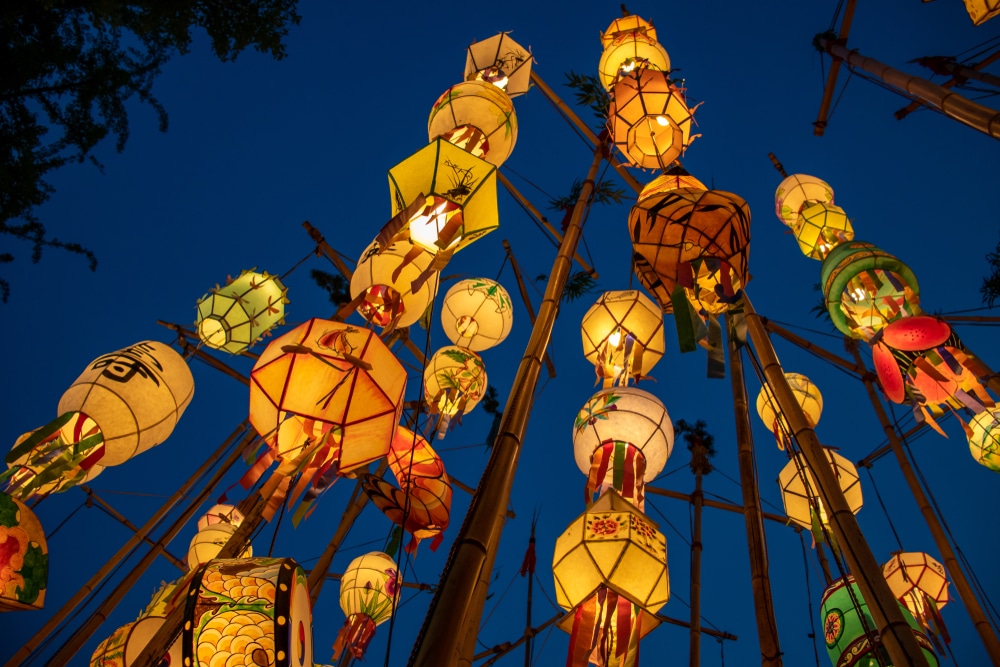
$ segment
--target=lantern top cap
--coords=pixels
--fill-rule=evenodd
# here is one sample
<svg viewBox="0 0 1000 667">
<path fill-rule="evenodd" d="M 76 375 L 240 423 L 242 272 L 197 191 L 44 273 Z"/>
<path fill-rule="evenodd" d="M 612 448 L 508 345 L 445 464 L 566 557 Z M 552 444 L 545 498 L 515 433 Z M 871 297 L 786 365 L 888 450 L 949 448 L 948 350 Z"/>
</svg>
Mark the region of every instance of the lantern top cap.
<svg viewBox="0 0 1000 667">
<path fill-rule="evenodd" d="M 601 40 L 602 46 L 606 48 L 610 45 L 623 33 L 632 33 L 639 32 L 646 35 L 650 39 L 655 41 L 657 37 L 655 29 L 651 21 L 648 21 L 636 15 L 626 15 L 612 21 L 607 30 L 601 33 Z"/>
</svg>

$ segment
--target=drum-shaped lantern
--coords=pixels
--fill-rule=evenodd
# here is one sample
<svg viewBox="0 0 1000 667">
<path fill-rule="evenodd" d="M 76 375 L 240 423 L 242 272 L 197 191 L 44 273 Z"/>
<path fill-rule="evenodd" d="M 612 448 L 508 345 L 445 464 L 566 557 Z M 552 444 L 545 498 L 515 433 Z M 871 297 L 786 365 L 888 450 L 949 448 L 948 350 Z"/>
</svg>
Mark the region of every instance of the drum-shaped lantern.
<svg viewBox="0 0 1000 667">
<path fill-rule="evenodd" d="M 778 481 L 786 514 L 791 521 L 807 530 L 812 530 L 814 514 L 823 526 L 828 526 L 827 512 L 821 499 L 817 482 L 802 453 L 796 453 L 779 474 Z M 851 511 L 856 514 L 863 506 L 862 490 L 856 467 L 848 460 L 831 449 L 824 447 L 823 452 L 835 475 Z"/>
<path fill-rule="evenodd" d="M 476 352 L 494 347 L 503 341 L 510 332 L 513 322 L 513 311 L 511 299 L 507 291 L 498 283 L 487 278 L 472 278 L 457 282 L 447 292 L 442 303 L 441 322 L 446 335 L 453 344 Z"/>
<path fill-rule="evenodd" d="M 19 500 L 5 493 L 0 493 L 0 611 L 43 609 L 48 575 L 48 551 L 46 538 L 42 526 L 34 512 Z"/>
<path fill-rule="evenodd" d="M 829 184 L 818 178 L 804 174 L 794 174 L 785 178 L 779 185 L 775 193 L 775 207 L 778 218 L 786 225 L 794 229 L 798 226 L 801 212 L 804 208 L 816 203 L 827 203 L 832 204 L 834 200 L 834 193 Z"/>
<path fill-rule="evenodd" d="M 820 202 L 810 205 L 802 210 L 799 221 L 793 231 L 801 251 L 805 256 L 822 261 L 838 244 L 854 239 L 854 232 L 850 220 L 842 208 L 833 204 Z"/>
<path fill-rule="evenodd" d="M 624 75 L 614 84 L 608 115 L 607 127 L 614 144 L 632 166 L 666 170 L 681 156 L 697 135 L 690 135 L 694 110 L 688 107 L 683 90 L 673 85 L 667 73 L 647 68 Z"/>
<path fill-rule="evenodd" d="M 784 373 L 785 378 L 798 404 L 801 408 L 807 421 L 811 427 L 815 427 L 818 423 L 822 413 L 823 405 L 822 395 L 817 386 L 804 375 L 796 373 Z M 763 423 L 773 432 L 780 443 L 784 442 L 791 433 L 791 429 L 782 414 L 769 385 L 765 383 L 758 394 L 756 401 L 756 410 Z"/>
<path fill-rule="evenodd" d="M 642 379 L 662 356 L 664 351 L 663 317 L 662 312 L 648 297 L 636 290 L 604 292 L 582 318 L 581 329 L 584 356 L 594 366 L 598 377 L 604 379 L 605 387 L 615 383 L 626 385 L 630 379 Z"/>
<path fill-rule="evenodd" d="M 235 279 L 229 279 L 224 287 L 217 286 L 196 303 L 197 317 L 195 323 L 199 337 L 205 345 L 234 354 L 243 352 L 284 319 L 287 290 L 277 277 L 267 272 L 244 271 Z"/>
<path fill-rule="evenodd" d="M 1000 472 L 1000 408 L 990 408 L 976 414 L 970 423 L 972 434 L 969 438 L 969 445 L 972 456 L 978 463 L 996 472 Z"/>
<path fill-rule="evenodd" d="M 932 609 L 939 610 L 949 602 L 948 584 L 944 567 L 940 562 L 925 553 L 919 552 L 903 552 L 896 554 L 883 565 L 883 573 L 893 594 L 918 620 L 927 618 Z"/>
<path fill-rule="evenodd" d="M 635 15 L 629 15 L 615 20 L 601 36 L 603 50 L 599 65 L 600 80 L 605 89 L 611 90 L 619 76 L 644 68 L 650 68 L 664 72 L 670 72 L 670 61 L 668 53 L 657 40 L 655 29 L 651 23 Z"/>
<path fill-rule="evenodd" d="M 395 322 L 395 327 L 407 327 L 418 321 L 437 293 L 439 276 L 431 267 L 435 255 L 402 239 L 392 243 L 380 252 L 378 242 L 374 242 L 364 251 L 352 276 L 350 286 L 352 300 L 365 293 L 358 307 L 359 314 L 366 320 L 380 327 L 386 327 Z"/>
<path fill-rule="evenodd" d="M 381 552 L 371 552 L 353 559 L 341 576 L 340 605 L 347 619 L 335 646 L 335 654 L 339 648 L 350 650 L 354 657 L 361 658 L 375 633 L 376 626 L 390 619 L 399 603 L 402 581 L 398 566 L 390 556 Z"/>
<path fill-rule="evenodd" d="M 486 81 L 505 91 L 509 97 L 514 97 L 526 93 L 530 87 L 530 75 L 533 59 L 529 51 L 522 47 L 504 31 L 494 36 L 472 44 L 468 49 L 465 71 L 465 79 Z"/>
<path fill-rule="evenodd" d="M 501 165 L 511 154 L 517 139 L 517 118 L 510 97 L 495 85 L 484 81 L 473 80 L 456 84 L 444 92 L 432 106 L 428 122 L 428 137 L 430 142 L 439 137 L 497 166 Z"/>
</svg>

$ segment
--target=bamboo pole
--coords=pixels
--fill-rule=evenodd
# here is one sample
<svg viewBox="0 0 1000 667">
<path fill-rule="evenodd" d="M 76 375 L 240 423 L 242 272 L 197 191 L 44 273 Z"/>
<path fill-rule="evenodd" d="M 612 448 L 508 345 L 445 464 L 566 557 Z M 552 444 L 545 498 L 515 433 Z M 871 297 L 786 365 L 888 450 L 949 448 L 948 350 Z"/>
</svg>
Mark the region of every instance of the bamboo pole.
<svg viewBox="0 0 1000 667">
<path fill-rule="evenodd" d="M 562 243 L 553 264 L 538 316 L 513 382 L 494 447 L 470 509 L 457 536 L 409 660 L 409 665 L 425 667 L 446 667 L 457 664 L 462 652 L 461 644 L 472 628 L 477 630 L 501 533 L 522 443 L 531 413 L 532 399 L 563 291 L 572 266 L 572 255 L 582 235 L 583 213 L 593 190 L 605 147 L 600 145 L 596 150 Z"/>
<path fill-rule="evenodd" d="M 703 475 L 711 470 L 706 457 L 705 449 L 699 440 L 692 447 L 692 465 L 695 475 L 695 488 L 692 495 L 693 515 L 693 530 L 691 546 L 690 603 L 689 667 L 700 667 L 701 617 L 701 571 L 702 535 Z"/>
<path fill-rule="evenodd" d="M 171 496 L 164 503 L 104 565 L 31 637 L 23 645 L 8 661 L 3 667 L 19 667 L 37 648 L 83 601 L 108 575 L 159 523 L 193 488 L 196 480 L 218 463 L 233 444 L 248 428 L 248 423 L 243 421 L 223 443 L 181 487 Z M 242 449 L 243 441 L 233 451 L 238 452 Z"/>
<path fill-rule="evenodd" d="M 970 584 L 961 566 L 942 526 L 917 478 L 899 437 L 888 416 L 876 391 L 871 373 L 867 373 L 863 378 L 868 397 L 888 439 L 899 466 L 933 538 L 954 586 L 968 613 L 981 639 L 992 662 L 996 665 L 1000 665 L 1000 641 L 982 606 Z M 849 350 L 859 364 L 863 364 L 856 341 L 847 338 Z"/>
<path fill-rule="evenodd" d="M 762 667 L 781 667 L 782 661 L 770 583 L 765 534 L 762 519 L 770 517 L 761 510 L 747 398 L 741 353 L 734 338 L 730 335 L 728 341 L 731 384 L 734 409 L 739 471 L 743 505 L 742 512 L 745 520 L 751 578 L 751 582 Z M 777 517 L 783 523 L 787 523 L 787 517 Z"/>
<path fill-rule="evenodd" d="M 93 489 L 86 485 L 80 485 L 80 489 L 86 493 L 88 497 L 88 506 L 92 500 L 102 507 L 109 515 L 134 533 L 138 533 L 140 529 L 127 518 L 119 512 L 106 501 L 99 496 Z M 187 572 L 188 568 L 187 563 L 178 558 L 165 549 L 161 549 L 164 557 L 182 572 Z M 151 540 L 147 535 L 141 540 L 151 546 L 163 546 Z"/>
<path fill-rule="evenodd" d="M 969 80 L 975 80 L 996 87 L 1000 87 L 1000 77 L 979 71 L 985 62 L 972 67 L 965 66 L 951 59 L 939 56 L 919 57 L 916 62 L 922 66 L 926 67 L 936 74 L 952 76 L 959 84 Z M 1000 54 L 1000 50 L 989 57 L 995 61 Z"/>
<path fill-rule="evenodd" d="M 893 664 L 917 667 L 927 667 L 928 663 L 882 573 L 881 567 L 874 557 L 840 488 L 834 473 L 813 430 L 809 425 L 789 386 L 761 320 L 754 311 L 749 299 L 745 298 L 747 328 L 771 391 L 815 479 L 820 498 L 827 509 L 830 528 L 838 540 L 846 560 L 876 625 L 876 629 Z"/>
<path fill-rule="evenodd" d="M 832 101 L 841 62 L 839 59 L 834 59 L 831 64 L 825 85 L 817 120 L 813 123 L 815 136 L 822 136 L 828 123 L 828 116 Z M 848 0 L 838 36 L 838 42 L 846 44 L 850 30 L 857 0 Z"/>
<path fill-rule="evenodd" d="M 963 69 L 971 70 L 977 72 L 987 65 L 994 62 L 1000 58 L 1000 49 L 988 56 L 981 61 Z M 895 117 L 900 120 L 920 107 L 922 103 L 918 101 L 914 101 L 905 107 L 898 110 L 894 113 Z M 947 88 L 951 88 L 962 82 L 956 73 L 950 80 L 943 83 L 942 87 Z"/>
<path fill-rule="evenodd" d="M 789 331 L 764 317 L 760 318 L 768 332 L 776 334 L 820 358 L 840 367 L 860 378 L 867 372 L 865 368 L 842 358 Z"/>
<path fill-rule="evenodd" d="M 690 503 L 693 500 L 691 495 L 663 488 L 650 486 L 645 486 L 643 491 L 647 494 L 653 494 L 675 499 L 682 500 Z M 742 514 L 745 512 L 745 507 L 729 503 L 717 501 L 709 498 L 703 498 L 702 502 L 704 506 Z M 765 512 L 759 512 L 759 515 L 765 519 L 771 520 L 786 526 L 798 532 L 802 529 L 793 524 L 789 523 L 789 517 Z"/>
<path fill-rule="evenodd" d="M 532 562 L 526 572 L 522 571 L 522 574 L 527 574 L 528 586 L 526 606 L 526 621 L 524 637 L 526 638 L 525 645 L 525 650 L 524 667 L 531 667 L 532 641 L 533 635 L 529 634 L 532 629 L 532 613 L 533 593 L 534 565 Z M 534 551 L 536 541 L 535 532 L 537 522 L 533 520 L 529 540 L 529 549 Z"/>
<path fill-rule="evenodd" d="M 508 241 L 505 238 L 502 242 L 511 264 L 520 293 L 530 320 L 533 326 L 537 318 L 529 296 L 520 266 L 515 257 Z M 549 376 L 552 378 L 556 377 L 556 370 L 550 356 L 546 351 L 544 359 Z"/>
</svg>

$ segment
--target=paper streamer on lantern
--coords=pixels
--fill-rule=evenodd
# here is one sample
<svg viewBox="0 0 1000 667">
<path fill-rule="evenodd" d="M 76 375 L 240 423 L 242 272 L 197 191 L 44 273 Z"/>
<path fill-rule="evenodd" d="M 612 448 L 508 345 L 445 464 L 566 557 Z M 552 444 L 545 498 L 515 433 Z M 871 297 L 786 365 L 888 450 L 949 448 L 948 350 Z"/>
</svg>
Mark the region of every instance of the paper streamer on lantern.
<svg viewBox="0 0 1000 667">
<path fill-rule="evenodd" d="M 104 457 L 103 435 L 95 422 L 82 413 L 72 412 L 63 415 L 47 425 L 19 437 L 6 459 L 9 470 L 0 476 L 0 482 L 8 480 L 7 492 L 22 500 L 63 491 L 93 479 L 103 471 L 104 467 L 96 462 Z"/>
</svg>

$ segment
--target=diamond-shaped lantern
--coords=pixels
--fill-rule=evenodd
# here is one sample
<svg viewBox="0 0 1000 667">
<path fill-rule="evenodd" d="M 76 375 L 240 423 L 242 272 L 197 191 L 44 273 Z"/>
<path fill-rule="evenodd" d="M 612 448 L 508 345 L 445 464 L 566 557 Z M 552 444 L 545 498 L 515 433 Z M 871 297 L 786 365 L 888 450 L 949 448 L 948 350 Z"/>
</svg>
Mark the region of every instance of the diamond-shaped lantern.
<svg viewBox="0 0 1000 667">
<path fill-rule="evenodd" d="M 775 194 L 775 204 L 776 214 L 781 221 L 790 228 L 795 229 L 799 224 L 800 215 L 803 209 L 817 203 L 825 203 L 834 204 L 834 192 L 828 183 L 816 177 L 804 174 L 794 174 L 787 177 L 779 184 Z"/>
<path fill-rule="evenodd" d="M 666 170 L 681 156 L 697 135 L 691 134 L 694 109 L 688 107 L 683 90 L 672 84 L 667 73 L 648 68 L 624 74 L 614 85 L 608 115 L 608 130 L 615 145 L 631 165 L 639 167 Z"/>
<path fill-rule="evenodd" d="M 918 552 L 902 552 L 896 554 L 883 565 L 883 573 L 894 596 L 919 620 L 926 620 L 931 612 L 943 608 L 949 601 L 948 583 L 944 566 L 926 553 Z"/>
<path fill-rule="evenodd" d="M 441 322 L 446 335 L 453 344 L 476 352 L 490 348 L 502 342 L 510 332 L 513 322 L 513 309 L 509 294 L 500 284 L 487 278 L 472 278 L 457 282 L 447 292 L 442 303 Z"/>
<path fill-rule="evenodd" d="M 805 256 L 822 261 L 838 244 L 854 239 L 854 232 L 850 220 L 842 208 L 831 203 L 814 203 L 803 209 L 800 215 L 798 224 L 793 230 L 800 249 Z"/>
<path fill-rule="evenodd" d="M 380 251 L 378 241 L 373 242 L 363 253 L 351 278 L 350 288 L 352 300 L 364 294 L 358 306 L 358 311 L 364 319 L 380 327 L 407 327 L 418 321 L 436 295 L 438 287 L 439 275 L 432 267 L 435 255 L 400 238 Z"/>
<path fill-rule="evenodd" d="M 508 96 L 513 97 L 526 93 L 530 87 L 530 72 L 533 59 L 529 51 L 510 38 L 509 33 L 503 32 L 494 36 L 472 44 L 468 49 L 465 71 L 465 79 L 487 81 L 505 91 Z"/>
<path fill-rule="evenodd" d="M 196 325 L 199 337 L 205 345 L 234 354 L 245 351 L 273 327 L 283 322 L 287 300 L 287 290 L 277 277 L 266 272 L 245 271 L 222 287 L 216 287 L 198 301 Z"/>
<path fill-rule="evenodd" d="M 40 522 L 34 512 L 19 500 L 5 493 L 0 493 L 0 611 L 43 609 L 48 577 L 48 551 L 46 538 Z"/>
<path fill-rule="evenodd" d="M 432 106 L 428 122 L 428 137 L 431 142 L 439 137 L 497 166 L 501 165 L 510 155 L 516 142 L 518 129 L 515 111 L 509 96 L 494 84 L 483 81 L 474 80 L 456 84 L 444 92 Z"/>
<path fill-rule="evenodd" d="M 782 498 L 786 514 L 790 520 L 807 530 L 811 530 L 814 524 L 812 520 L 814 515 L 823 526 L 828 526 L 828 518 L 825 506 L 819 495 L 819 487 L 802 453 L 796 453 L 785 467 L 779 472 L 778 483 L 782 492 Z M 824 455 L 833 470 L 851 511 L 856 514 L 863 506 L 862 490 L 856 467 L 849 461 L 829 448 L 823 447 Z"/>
<path fill-rule="evenodd" d="M 978 463 L 996 472 L 1000 472 L 1000 408 L 991 408 L 975 414 L 971 422 L 971 434 L 969 438 L 969 445 L 972 456 Z"/>
<path fill-rule="evenodd" d="M 814 428 L 818 423 L 822 413 L 823 405 L 822 394 L 816 385 L 804 375 L 796 373 L 784 373 L 785 378 L 809 425 Z M 756 409 L 761 420 L 775 435 L 779 448 L 783 449 L 791 433 L 791 429 L 783 415 L 769 386 L 765 383 L 758 394 L 756 401 Z"/>
<path fill-rule="evenodd" d="M 635 15 L 629 15 L 615 20 L 601 36 L 603 50 L 599 65 L 600 80 L 606 89 L 610 90 L 618 78 L 638 69 L 647 68 L 667 72 L 671 69 L 668 52 L 657 42 L 656 31 L 651 22 L 645 20 Z"/>
<path fill-rule="evenodd" d="M 980 25 L 986 21 L 1000 14 L 1000 1 L 996 0 L 964 0 L 965 7 L 968 14 L 974 25 Z"/>
<path fill-rule="evenodd" d="M 598 377 L 603 379 L 606 387 L 616 383 L 627 385 L 630 379 L 638 380 L 645 376 L 664 354 L 663 316 L 661 310 L 648 297 L 636 290 L 604 292 L 582 318 L 581 329 L 584 356 L 595 368 Z"/>
</svg>

